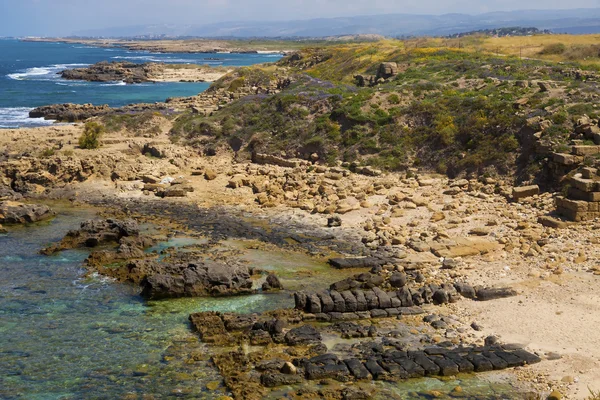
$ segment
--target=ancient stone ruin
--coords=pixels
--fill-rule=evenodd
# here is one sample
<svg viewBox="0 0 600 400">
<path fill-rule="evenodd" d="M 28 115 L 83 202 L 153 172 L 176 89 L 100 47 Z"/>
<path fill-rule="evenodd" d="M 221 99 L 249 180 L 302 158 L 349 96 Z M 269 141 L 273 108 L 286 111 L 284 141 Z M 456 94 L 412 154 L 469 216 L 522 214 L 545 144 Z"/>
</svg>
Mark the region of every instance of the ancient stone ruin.
<svg viewBox="0 0 600 400">
<path fill-rule="evenodd" d="M 600 217 L 600 177 L 596 168 L 588 168 L 582 168 L 582 172 L 570 177 L 567 184 L 567 197 L 561 197 L 557 198 L 557 211 L 568 219 L 578 222 L 591 220 Z"/>
</svg>

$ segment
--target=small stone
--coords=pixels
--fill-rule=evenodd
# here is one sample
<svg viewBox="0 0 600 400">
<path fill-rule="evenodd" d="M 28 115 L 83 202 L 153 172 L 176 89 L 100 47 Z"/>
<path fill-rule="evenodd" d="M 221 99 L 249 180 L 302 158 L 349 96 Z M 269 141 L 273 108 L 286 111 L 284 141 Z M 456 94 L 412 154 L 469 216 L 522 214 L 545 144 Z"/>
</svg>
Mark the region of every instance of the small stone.
<svg viewBox="0 0 600 400">
<path fill-rule="evenodd" d="M 556 390 L 555 390 L 550 393 L 550 394 L 547 398 L 547 400 L 561 400 L 563 396 L 562 395 L 561 393 Z"/>
<path fill-rule="evenodd" d="M 499 343 L 499 341 L 498 337 L 494 336 L 487 336 L 489 337 L 485 338 L 485 345 L 488 346 L 493 346 Z"/>
<path fill-rule="evenodd" d="M 207 169 L 204 174 L 205 179 L 209 181 L 215 180 L 217 177 L 217 176 L 216 172 L 211 169 Z"/>
<path fill-rule="evenodd" d="M 288 362 L 286 362 L 282 367 L 280 372 L 287 375 L 296 375 L 297 373 L 297 369 L 292 363 Z"/>
<path fill-rule="evenodd" d="M 561 379 L 561 382 L 569 384 L 571 384 L 575 382 L 575 379 L 571 376 L 566 376 Z"/>
<path fill-rule="evenodd" d="M 449 258 L 445 258 L 442 264 L 442 267 L 445 269 L 455 269 L 458 267 L 458 263 L 455 259 Z"/>
<path fill-rule="evenodd" d="M 481 331 L 482 329 L 482 328 L 477 322 L 473 322 L 471 325 L 471 328 L 476 331 Z"/>
<path fill-rule="evenodd" d="M 215 391 L 220 385 L 220 382 L 218 381 L 212 381 L 206 384 L 206 388 L 211 391 Z"/>
<path fill-rule="evenodd" d="M 333 216 L 335 217 L 328 218 L 327 226 L 330 228 L 335 227 L 341 227 L 342 225 L 342 219 L 338 216 Z"/>
</svg>

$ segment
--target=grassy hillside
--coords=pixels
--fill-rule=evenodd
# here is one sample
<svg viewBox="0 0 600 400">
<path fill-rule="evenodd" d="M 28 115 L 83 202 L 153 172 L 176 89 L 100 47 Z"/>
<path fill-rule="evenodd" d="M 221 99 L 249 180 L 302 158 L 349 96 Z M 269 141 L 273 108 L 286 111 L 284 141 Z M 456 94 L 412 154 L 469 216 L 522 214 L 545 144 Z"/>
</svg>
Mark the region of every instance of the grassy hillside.
<svg viewBox="0 0 600 400">
<path fill-rule="evenodd" d="M 252 75 L 268 82 L 270 74 L 284 70 L 294 83 L 275 95 L 251 95 L 238 100 L 206 117 L 190 114 L 183 115 L 176 122 L 172 131 L 174 138 L 196 143 L 236 143 L 242 152 L 262 151 L 306 158 L 316 152 L 329 163 L 356 161 L 394 171 L 418 166 L 455 176 L 463 174 L 514 174 L 521 180 L 531 180 L 541 172 L 540 154 L 531 153 L 530 135 L 537 132 L 548 148 L 560 150 L 568 143 L 577 120 L 582 116 L 597 117 L 598 88 L 594 82 L 586 82 L 573 73 L 582 66 L 572 63 L 563 64 L 499 55 L 467 48 L 420 47 L 413 42 L 383 41 L 375 44 L 349 44 L 332 47 L 308 48 L 279 62 L 277 67 L 244 69 L 215 83 L 215 87 L 230 86 L 235 81 L 240 85 Z M 355 75 L 375 75 L 381 62 L 396 62 L 399 68 L 396 75 L 373 86 L 359 87 Z M 547 82 L 542 91 L 537 81 Z"/>
</svg>

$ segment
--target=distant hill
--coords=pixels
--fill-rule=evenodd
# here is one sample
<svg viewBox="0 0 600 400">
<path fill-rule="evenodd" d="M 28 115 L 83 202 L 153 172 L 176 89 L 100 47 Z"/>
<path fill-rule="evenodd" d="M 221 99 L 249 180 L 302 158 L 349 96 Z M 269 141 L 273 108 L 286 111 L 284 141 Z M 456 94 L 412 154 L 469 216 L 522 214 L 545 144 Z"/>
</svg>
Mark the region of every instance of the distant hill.
<svg viewBox="0 0 600 400">
<path fill-rule="evenodd" d="M 75 36 L 96 37 L 129 37 L 138 36 L 155 37 L 159 36 L 176 37 L 217 37 L 221 38 L 236 37 L 319 37 L 364 34 L 373 34 L 393 37 L 406 36 L 445 36 L 465 32 L 492 29 L 513 26 L 535 27 L 541 30 L 549 30 L 562 33 L 600 33 L 600 8 L 586 9 L 558 10 L 526 10 L 506 12 L 494 12 L 477 15 L 459 14 L 431 15 L 396 14 L 285 21 L 268 21 L 225 22 L 195 26 L 169 25 L 155 25 L 112 28 L 74 32 Z"/>
</svg>

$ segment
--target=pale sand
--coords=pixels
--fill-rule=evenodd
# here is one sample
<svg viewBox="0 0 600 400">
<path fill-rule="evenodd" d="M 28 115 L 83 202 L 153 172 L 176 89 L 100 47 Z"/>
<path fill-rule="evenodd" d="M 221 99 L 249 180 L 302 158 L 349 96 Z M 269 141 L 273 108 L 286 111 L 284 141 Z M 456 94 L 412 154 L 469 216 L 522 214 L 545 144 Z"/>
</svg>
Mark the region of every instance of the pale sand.
<svg viewBox="0 0 600 400">
<path fill-rule="evenodd" d="M 204 82 L 213 82 L 221 78 L 235 69 L 231 69 L 191 66 L 188 68 L 183 67 L 175 68 L 169 68 L 168 65 L 160 71 L 149 77 L 151 81 L 158 82 L 179 82 L 183 81 Z"/>
</svg>

